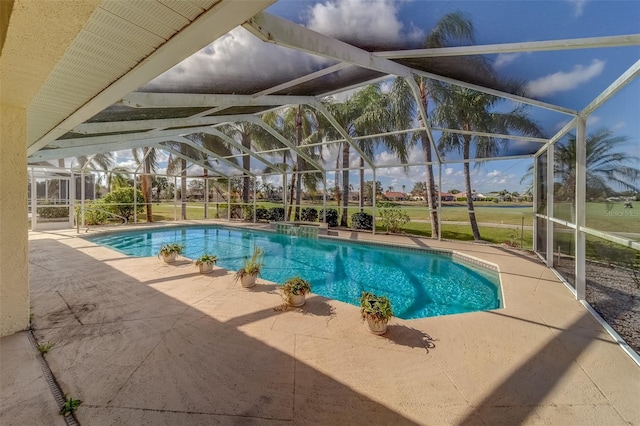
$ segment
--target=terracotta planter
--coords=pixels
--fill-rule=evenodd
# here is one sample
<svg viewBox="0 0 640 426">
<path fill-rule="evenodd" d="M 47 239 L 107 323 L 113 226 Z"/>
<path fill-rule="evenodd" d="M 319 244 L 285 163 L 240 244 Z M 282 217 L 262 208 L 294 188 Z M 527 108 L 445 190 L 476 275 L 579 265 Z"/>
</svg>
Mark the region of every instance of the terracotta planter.
<svg viewBox="0 0 640 426">
<path fill-rule="evenodd" d="M 199 265 L 198 265 L 200 273 L 203 274 L 207 274 L 212 272 L 213 270 L 213 264 L 211 263 L 203 263 Z"/>
<path fill-rule="evenodd" d="M 306 301 L 305 296 L 304 294 L 298 295 L 291 294 L 287 299 L 287 303 L 291 306 L 295 307 L 299 307 L 304 305 Z"/>
<path fill-rule="evenodd" d="M 255 286 L 256 284 L 257 275 L 251 275 L 247 274 L 249 275 L 244 275 L 240 280 L 242 287 L 246 288 L 250 288 Z"/>
<path fill-rule="evenodd" d="M 381 335 L 385 333 L 387 329 L 388 320 L 382 321 L 376 321 L 372 318 L 368 316 L 367 316 L 366 320 L 367 326 L 370 332 L 377 335 Z"/>
<path fill-rule="evenodd" d="M 162 255 L 163 261 L 166 263 L 174 263 L 177 259 L 177 253 L 173 252 L 171 253 Z"/>
</svg>

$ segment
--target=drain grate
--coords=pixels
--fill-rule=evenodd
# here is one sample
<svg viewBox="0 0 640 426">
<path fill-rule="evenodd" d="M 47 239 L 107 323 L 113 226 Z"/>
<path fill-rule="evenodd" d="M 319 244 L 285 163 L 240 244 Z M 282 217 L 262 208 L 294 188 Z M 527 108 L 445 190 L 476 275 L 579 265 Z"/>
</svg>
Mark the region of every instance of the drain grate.
<svg viewBox="0 0 640 426">
<path fill-rule="evenodd" d="M 59 408 L 62 409 L 66 401 L 63 393 L 48 365 L 44 357 L 40 352 L 35 338 L 32 331 L 29 331 L 28 336 L 29 340 L 36 351 L 36 356 L 41 366 L 44 377 L 49 386 L 50 389 Z M 73 414 L 64 417 L 65 421 L 68 426 L 74 426 L 79 425 Z"/>
</svg>

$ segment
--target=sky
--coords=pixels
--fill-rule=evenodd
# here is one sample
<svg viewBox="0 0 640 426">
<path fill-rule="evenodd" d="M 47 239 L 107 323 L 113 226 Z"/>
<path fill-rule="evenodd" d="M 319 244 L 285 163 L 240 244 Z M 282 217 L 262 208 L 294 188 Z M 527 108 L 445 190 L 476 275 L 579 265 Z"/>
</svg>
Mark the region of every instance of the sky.
<svg viewBox="0 0 640 426">
<path fill-rule="evenodd" d="M 476 45 L 632 34 L 640 34 L 640 1 L 597 1 L 575 0 L 532 1 L 324 0 L 320 1 L 280 0 L 266 11 L 322 33 L 347 41 L 358 43 L 419 48 L 427 33 L 444 14 L 462 11 L 474 24 Z M 494 69 L 501 77 L 518 79 L 526 82 L 529 97 L 553 104 L 579 110 L 583 108 L 640 58 L 640 46 L 618 48 L 487 55 Z M 263 43 L 240 27 L 148 83 L 146 87 L 157 90 L 197 82 L 204 76 L 229 84 L 251 85 L 255 76 L 302 75 L 322 67 L 326 60 Z M 589 117 L 587 132 L 606 126 L 629 138 L 625 151 L 640 158 L 640 81 L 636 79 Z M 488 161 L 472 168 L 472 186 L 479 192 L 506 190 L 523 192 L 528 185 L 520 179 L 532 163 L 531 159 Z M 376 176 L 385 188 L 412 190 L 415 180 L 424 180 L 424 167 L 411 169 L 408 176 L 401 167 L 379 169 Z M 570 116 L 530 106 L 528 115 L 539 124 L 545 136 L 552 136 L 569 121 Z M 442 174 L 442 190 L 464 189 L 461 164 L 443 165 Z M 377 165 L 396 165 L 398 161 L 385 151 L 378 151 L 374 160 Z M 129 152 L 116 153 L 119 165 L 130 166 L 134 163 Z M 418 146 L 409 153 L 412 160 L 420 161 L 422 155 Z M 514 106 L 510 101 L 500 106 L 505 110 Z M 352 172 L 351 179 L 357 188 L 357 176 Z M 327 164 L 334 163 L 328 150 Z M 332 186 L 332 179 L 328 175 L 328 185 Z M 519 144 L 511 142 L 511 150 Z M 353 155 L 352 164 L 359 164 Z M 367 173 L 366 179 L 371 180 L 371 173 Z M 455 158 L 455 153 L 446 158 Z"/>
</svg>

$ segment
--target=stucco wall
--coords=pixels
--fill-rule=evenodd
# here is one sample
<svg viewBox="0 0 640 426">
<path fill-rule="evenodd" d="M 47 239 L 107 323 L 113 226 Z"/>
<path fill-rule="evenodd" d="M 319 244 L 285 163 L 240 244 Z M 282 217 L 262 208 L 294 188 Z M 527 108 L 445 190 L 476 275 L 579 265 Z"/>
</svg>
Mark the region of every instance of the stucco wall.
<svg viewBox="0 0 640 426">
<path fill-rule="evenodd" d="M 29 302 L 27 237 L 28 233 L 27 211 L 26 110 L 22 108 L 0 105 L 0 185 L 0 336 L 8 335 L 29 328 Z"/>
</svg>

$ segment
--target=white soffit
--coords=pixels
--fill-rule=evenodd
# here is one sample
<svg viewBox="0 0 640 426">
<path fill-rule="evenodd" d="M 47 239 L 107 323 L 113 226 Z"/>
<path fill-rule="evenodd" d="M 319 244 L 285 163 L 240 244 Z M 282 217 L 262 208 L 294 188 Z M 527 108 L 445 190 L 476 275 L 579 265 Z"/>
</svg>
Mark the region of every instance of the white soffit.
<svg viewBox="0 0 640 426">
<path fill-rule="evenodd" d="M 277 0 L 156 0 L 134 1 L 104 0 L 96 9 L 76 39 L 67 50 L 29 106 L 27 135 L 28 155 L 32 154 L 60 136 L 76 125 L 81 123 L 213 41 L 275 2 Z"/>
</svg>

